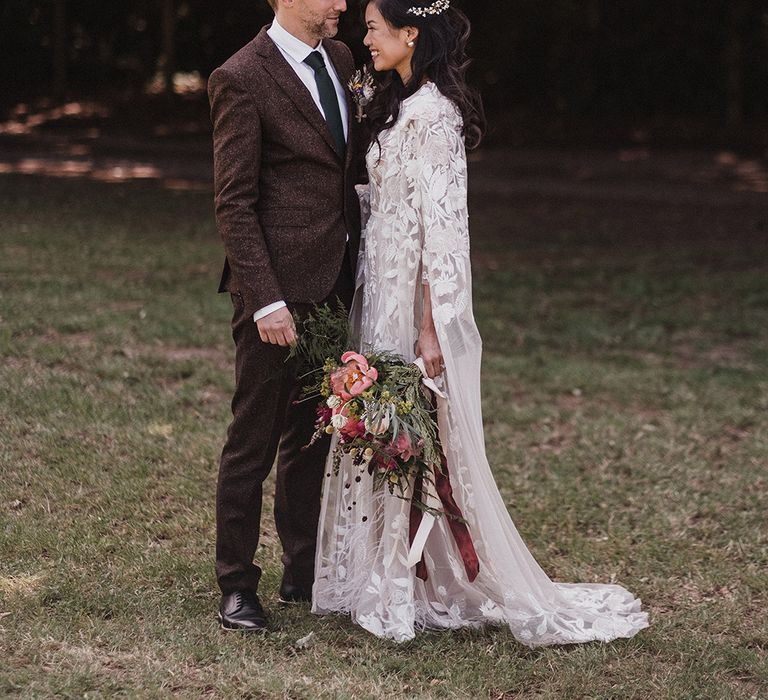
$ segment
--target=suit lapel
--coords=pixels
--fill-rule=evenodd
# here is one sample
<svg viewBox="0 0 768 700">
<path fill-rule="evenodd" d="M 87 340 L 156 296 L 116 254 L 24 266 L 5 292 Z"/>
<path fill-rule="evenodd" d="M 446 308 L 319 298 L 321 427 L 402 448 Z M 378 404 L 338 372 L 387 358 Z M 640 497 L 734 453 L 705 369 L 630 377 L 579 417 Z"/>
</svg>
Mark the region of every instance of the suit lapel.
<svg viewBox="0 0 768 700">
<path fill-rule="evenodd" d="M 338 155 L 335 146 L 334 141 L 326 122 L 306 87 L 266 32 L 267 28 L 263 28 L 255 40 L 257 51 L 268 60 L 263 61 L 263 66 L 277 84 L 291 100 L 297 108 L 323 138 L 331 149 Z"/>
</svg>

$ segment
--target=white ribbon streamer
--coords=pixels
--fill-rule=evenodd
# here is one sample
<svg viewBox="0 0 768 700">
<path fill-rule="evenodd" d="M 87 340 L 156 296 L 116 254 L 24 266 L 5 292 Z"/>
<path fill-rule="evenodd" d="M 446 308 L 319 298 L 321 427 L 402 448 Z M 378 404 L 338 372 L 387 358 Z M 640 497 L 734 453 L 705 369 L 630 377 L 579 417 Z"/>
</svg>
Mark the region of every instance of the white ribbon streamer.
<svg viewBox="0 0 768 700">
<path fill-rule="evenodd" d="M 428 512 L 423 513 L 422 519 L 409 552 L 406 565 L 410 568 L 416 566 L 420 561 L 429 535 L 436 519 L 434 515 Z"/>
<path fill-rule="evenodd" d="M 407 558 L 407 564 L 409 568 L 417 565 L 421 560 L 427 539 L 435 523 L 436 516 L 428 512 L 424 512 L 418 529 L 416 533 Z M 413 362 L 423 374 L 422 383 L 441 399 L 447 399 L 447 396 L 428 375 L 423 358 L 419 357 Z M 424 503 L 429 503 L 430 499 L 435 499 L 439 504 L 439 498 L 436 492 L 434 479 L 425 479 L 423 483 L 423 491 Z"/>
<path fill-rule="evenodd" d="M 422 383 L 435 393 L 438 396 L 443 399 L 447 399 L 447 395 L 439 388 L 433 379 L 429 378 L 423 358 L 419 357 L 412 362 L 419 368 L 423 375 Z"/>
</svg>

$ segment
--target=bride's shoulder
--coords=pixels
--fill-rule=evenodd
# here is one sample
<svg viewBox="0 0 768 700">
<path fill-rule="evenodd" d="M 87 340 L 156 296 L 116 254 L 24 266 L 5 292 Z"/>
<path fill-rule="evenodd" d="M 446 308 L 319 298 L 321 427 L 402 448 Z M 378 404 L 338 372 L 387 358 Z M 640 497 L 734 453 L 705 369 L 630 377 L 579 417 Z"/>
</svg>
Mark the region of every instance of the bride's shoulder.
<svg viewBox="0 0 768 700">
<path fill-rule="evenodd" d="M 421 86 L 414 94 L 404 100 L 401 107 L 402 118 L 407 121 L 429 125 L 438 122 L 444 124 L 452 123 L 461 126 L 461 115 L 454 102 L 443 94 L 434 83 L 430 81 Z"/>
</svg>

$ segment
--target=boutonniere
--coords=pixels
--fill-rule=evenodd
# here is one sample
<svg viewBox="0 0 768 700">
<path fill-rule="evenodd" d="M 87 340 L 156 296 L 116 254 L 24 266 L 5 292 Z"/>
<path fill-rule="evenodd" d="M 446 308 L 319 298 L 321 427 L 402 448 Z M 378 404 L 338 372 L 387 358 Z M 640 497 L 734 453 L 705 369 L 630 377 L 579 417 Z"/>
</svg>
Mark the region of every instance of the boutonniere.
<svg viewBox="0 0 768 700">
<path fill-rule="evenodd" d="M 352 98 L 356 106 L 357 111 L 356 118 L 359 124 L 366 116 L 365 109 L 372 101 L 376 90 L 376 86 L 373 77 L 368 69 L 367 65 L 356 71 L 348 83 L 348 87 L 352 94 Z"/>
</svg>

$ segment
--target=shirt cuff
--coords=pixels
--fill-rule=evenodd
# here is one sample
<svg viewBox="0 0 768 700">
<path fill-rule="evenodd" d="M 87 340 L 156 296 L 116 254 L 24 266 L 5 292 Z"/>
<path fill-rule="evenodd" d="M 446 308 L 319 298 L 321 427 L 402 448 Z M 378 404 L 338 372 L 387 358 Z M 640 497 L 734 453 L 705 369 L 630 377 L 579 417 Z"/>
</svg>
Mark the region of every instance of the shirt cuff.
<svg viewBox="0 0 768 700">
<path fill-rule="evenodd" d="M 286 303 L 283 301 L 279 301 L 271 304 L 258 310 L 254 313 L 253 317 L 254 323 L 279 309 L 287 307 Z"/>
</svg>

